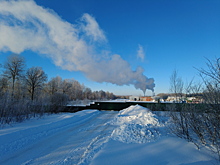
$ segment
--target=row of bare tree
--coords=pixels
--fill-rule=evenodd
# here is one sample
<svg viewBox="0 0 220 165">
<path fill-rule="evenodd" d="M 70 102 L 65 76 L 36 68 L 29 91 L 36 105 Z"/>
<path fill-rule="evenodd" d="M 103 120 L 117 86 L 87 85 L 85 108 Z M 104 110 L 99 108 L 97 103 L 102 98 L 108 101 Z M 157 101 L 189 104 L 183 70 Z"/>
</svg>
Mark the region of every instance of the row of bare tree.
<svg viewBox="0 0 220 165">
<path fill-rule="evenodd" d="M 197 84 L 192 81 L 184 86 L 182 79 L 178 76 L 175 70 L 170 79 L 171 86 L 171 90 L 177 98 L 182 96 L 185 89 L 185 94 L 191 94 L 202 93 L 203 103 L 199 104 L 181 104 L 181 108 L 179 110 L 175 104 L 171 107 L 170 116 L 173 122 L 173 123 L 170 127 L 171 132 L 180 137 L 192 142 L 199 148 L 203 146 L 210 148 L 213 152 L 217 153 L 219 162 L 220 160 L 220 57 L 212 61 L 208 59 L 206 64 L 208 68 L 197 69 L 201 78 L 202 78 L 202 83 L 197 83 Z"/>
<path fill-rule="evenodd" d="M 48 81 L 46 80 L 48 79 L 47 75 L 41 67 L 32 67 L 28 69 L 25 69 L 25 59 L 21 55 L 15 54 L 11 54 L 8 58 L 6 62 L 0 66 L 0 124 L 10 123 L 16 121 L 22 121 L 33 116 L 42 115 L 46 112 L 58 112 L 62 110 L 63 105 L 66 105 L 70 101 L 75 100 L 96 100 L 113 99 L 116 97 L 113 93 L 102 91 L 93 91 L 89 88 L 80 83 L 76 80 L 72 79 L 66 79 L 64 80 L 59 76 L 52 78 Z"/>
</svg>

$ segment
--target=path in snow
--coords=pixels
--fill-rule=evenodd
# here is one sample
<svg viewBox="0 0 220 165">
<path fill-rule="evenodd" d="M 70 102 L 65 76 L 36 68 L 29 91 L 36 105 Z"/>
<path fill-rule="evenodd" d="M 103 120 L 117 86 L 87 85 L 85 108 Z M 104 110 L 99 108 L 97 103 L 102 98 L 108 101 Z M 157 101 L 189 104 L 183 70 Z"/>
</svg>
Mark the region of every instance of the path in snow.
<svg viewBox="0 0 220 165">
<path fill-rule="evenodd" d="M 32 164 L 87 164 L 93 157 L 102 147 L 108 140 L 114 127 L 108 122 L 119 112 L 109 111 L 93 111 L 95 112 L 82 116 L 73 116 L 69 118 L 64 119 L 60 121 L 48 123 L 43 125 L 30 127 L 25 128 L 22 130 L 11 132 L 1 136 L 0 140 L 1 145 L 0 150 L 0 164 L 8 165 L 19 164 L 27 165 Z"/>
<path fill-rule="evenodd" d="M 47 116 L 43 119 L 33 119 L 20 124 L 16 123 L 14 127 L 5 126 L 7 127 L 0 130 L 0 165 L 34 165 L 38 164 L 55 165 L 85 165 L 89 164 L 94 165 L 112 164 L 129 165 L 137 164 L 162 165 L 207 165 L 218 164 L 215 159 L 217 155 L 214 155 L 204 148 L 197 150 L 195 145 L 184 140 L 173 136 L 168 133 L 166 127 L 169 123 L 169 119 L 164 112 L 157 112 L 157 115 L 149 110 L 138 105 L 134 105 L 118 112 L 111 111 L 86 110 L 75 113 L 66 113 Z"/>
</svg>

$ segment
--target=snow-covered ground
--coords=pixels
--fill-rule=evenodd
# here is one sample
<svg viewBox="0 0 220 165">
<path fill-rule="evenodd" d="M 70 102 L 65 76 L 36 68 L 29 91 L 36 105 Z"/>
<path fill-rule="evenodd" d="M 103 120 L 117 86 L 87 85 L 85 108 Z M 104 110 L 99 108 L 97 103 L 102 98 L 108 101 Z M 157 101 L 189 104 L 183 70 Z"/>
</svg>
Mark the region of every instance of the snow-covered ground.
<svg viewBox="0 0 220 165">
<path fill-rule="evenodd" d="M 166 126 L 169 122 L 168 117 L 161 113 L 154 114 L 149 110 L 137 105 L 125 109 L 119 112 L 113 111 L 108 111 L 86 110 L 75 113 L 66 113 L 47 116 L 40 119 L 33 119 L 0 129 L 0 165 L 9 165 L 56 164 L 65 164 L 69 165 L 76 164 L 90 164 L 94 165 L 113 164 L 122 164 L 131 165 L 135 164 L 162 165 L 202 165 L 217 164 L 216 156 L 204 148 L 198 151 L 193 144 L 189 143 L 182 139 L 177 138 L 169 134 Z"/>
</svg>

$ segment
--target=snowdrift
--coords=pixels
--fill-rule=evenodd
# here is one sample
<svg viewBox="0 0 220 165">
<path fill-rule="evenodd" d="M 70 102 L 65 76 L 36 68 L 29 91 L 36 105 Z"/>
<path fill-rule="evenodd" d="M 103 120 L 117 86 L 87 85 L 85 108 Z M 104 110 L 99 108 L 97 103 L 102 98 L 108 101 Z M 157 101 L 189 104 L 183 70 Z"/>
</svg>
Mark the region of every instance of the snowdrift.
<svg viewBox="0 0 220 165">
<path fill-rule="evenodd" d="M 119 112 L 119 114 L 113 119 L 112 124 L 116 126 L 112 133 L 111 138 L 114 140 L 120 141 L 126 143 L 144 143 L 154 141 L 158 138 L 160 137 L 161 133 L 160 134 L 161 127 L 164 127 L 164 123 L 163 125 L 158 119 L 156 115 L 154 114 L 148 109 L 138 105 L 134 105 L 136 106 L 131 106 Z"/>
<path fill-rule="evenodd" d="M 167 164 L 172 165 L 209 165 L 217 164 L 214 156 L 205 148 L 198 150 L 195 145 L 184 140 L 171 136 L 167 133 L 166 126 L 169 122 L 169 117 L 160 112 L 156 112 L 152 113 L 149 109 L 136 105 L 125 109 L 119 112 L 111 111 L 86 110 L 75 113 L 66 113 L 56 114 L 39 119 L 31 119 L 22 123 L 18 123 L 0 130 L 0 164 L 5 164 L 14 165 L 21 164 L 25 165 L 42 164 L 76 164 L 81 165 L 85 164 L 98 165 L 110 165 L 114 164 L 127 165 L 132 165 L 134 164 L 143 165 L 147 164 L 152 165 L 156 164 L 161 165 Z"/>
<path fill-rule="evenodd" d="M 138 105 L 134 105 L 120 111 L 110 123 L 114 125 L 114 129 L 108 142 L 104 146 L 94 157 L 90 165 L 110 165 L 114 164 L 127 165 L 131 165 L 135 164 L 142 165 L 156 165 L 154 164 L 161 165 L 210 165 L 218 163 L 210 152 L 204 148 L 198 151 L 195 145 L 177 137 L 170 135 L 167 126 L 170 123 L 169 118 L 166 114 L 166 112 L 153 112 L 146 108 L 142 107 Z"/>
</svg>

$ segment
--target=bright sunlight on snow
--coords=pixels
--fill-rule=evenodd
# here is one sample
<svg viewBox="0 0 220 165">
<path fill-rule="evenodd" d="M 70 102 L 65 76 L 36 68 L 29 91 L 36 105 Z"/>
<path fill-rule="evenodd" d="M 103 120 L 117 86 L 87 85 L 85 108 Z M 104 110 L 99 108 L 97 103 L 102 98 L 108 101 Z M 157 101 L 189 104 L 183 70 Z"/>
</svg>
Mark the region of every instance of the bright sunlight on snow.
<svg viewBox="0 0 220 165">
<path fill-rule="evenodd" d="M 64 164 L 70 165 L 75 164 L 90 164 L 95 165 L 112 164 L 127 165 L 131 164 L 166 165 L 208 165 L 217 164 L 216 155 L 214 155 L 205 148 L 197 150 L 196 146 L 182 139 L 170 135 L 167 127 L 169 120 L 165 112 L 153 112 L 138 105 L 132 106 L 120 111 L 108 111 L 86 110 L 75 113 L 64 113 L 48 116 L 38 119 L 33 119 L 0 129 L 0 164 L 7 165 L 15 165 L 20 164 L 24 165 L 41 164 L 53 164 L 57 165 Z"/>
<path fill-rule="evenodd" d="M 111 122 L 116 125 L 117 125 L 112 134 L 112 139 L 127 143 L 144 143 L 153 141 L 159 137 L 160 133 L 158 129 L 163 126 L 156 117 L 156 115 L 154 114 L 149 110 L 138 105 L 134 106 L 131 106 L 119 112 L 118 116 Z"/>
</svg>

